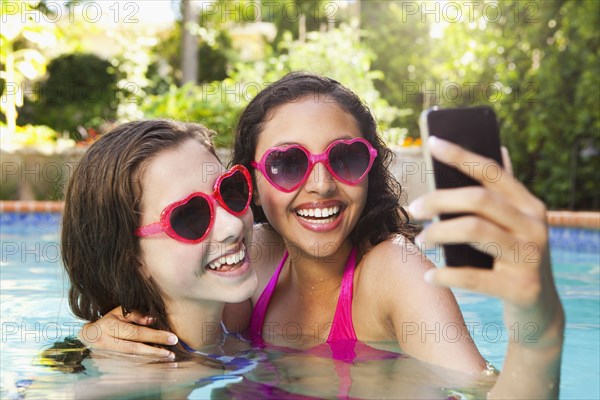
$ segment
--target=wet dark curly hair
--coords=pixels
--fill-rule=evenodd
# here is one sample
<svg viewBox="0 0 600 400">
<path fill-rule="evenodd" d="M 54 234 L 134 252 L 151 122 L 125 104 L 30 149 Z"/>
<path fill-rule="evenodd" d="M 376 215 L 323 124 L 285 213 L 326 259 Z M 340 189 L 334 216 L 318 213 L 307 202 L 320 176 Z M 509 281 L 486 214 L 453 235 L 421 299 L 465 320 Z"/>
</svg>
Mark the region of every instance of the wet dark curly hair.
<svg viewBox="0 0 600 400">
<path fill-rule="evenodd" d="M 244 165 L 251 170 L 250 162 L 254 160 L 259 135 L 265 123 L 275 108 L 310 95 L 322 95 L 331 98 L 344 110 L 355 118 L 364 137 L 377 150 L 378 155 L 369 174 L 369 183 L 366 204 L 357 224 L 349 236 L 354 247 L 368 244 L 375 245 L 384 241 L 394 234 L 399 233 L 412 241 L 418 230 L 416 226 L 409 224 L 408 214 L 400 205 L 401 186 L 391 173 L 389 166 L 393 158 L 393 153 L 384 143 L 377 132 L 377 122 L 367 106 L 362 102 L 358 96 L 335 80 L 304 72 L 292 72 L 264 89 L 250 102 L 240 117 L 237 127 L 232 163 Z M 261 206 L 252 204 L 255 222 L 262 223 L 268 222 Z"/>
</svg>

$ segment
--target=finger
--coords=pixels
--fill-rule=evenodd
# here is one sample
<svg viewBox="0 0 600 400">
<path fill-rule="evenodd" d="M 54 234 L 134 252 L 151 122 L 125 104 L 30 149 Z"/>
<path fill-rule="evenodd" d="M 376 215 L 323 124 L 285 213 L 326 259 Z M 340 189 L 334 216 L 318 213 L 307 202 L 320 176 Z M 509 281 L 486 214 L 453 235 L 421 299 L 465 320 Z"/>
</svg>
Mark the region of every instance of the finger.
<svg viewBox="0 0 600 400">
<path fill-rule="evenodd" d="M 161 362 L 172 361 L 175 359 L 175 354 L 169 350 L 140 343 L 125 341 L 115 341 L 110 350 L 94 349 L 95 356 L 107 356 L 111 358 L 124 358 L 141 362 L 148 362 L 157 361 Z"/>
<path fill-rule="evenodd" d="M 84 342 L 95 352 L 125 356 L 123 355 L 132 356 L 149 357 L 164 360 L 174 360 L 174 353 L 166 349 L 152 346 L 147 344 L 134 342 L 126 340 L 122 340 L 113 336 L 103 335 L 99 335 L 94 337 L 86 336 L 84 328 L 78 335 L 79 339 Z"/>
<path fill-rule="evenodd" d="M 135 310 L 134 310 L 126 315 L 121 314 L 121 318 L 118 319 L 130 322 L 140 325 L 150 325 L 155 322 L 155 318 L 151 316 L 147 315 Z"/>
<path fill-rule="evenodd" d="M 486 220 L 473 216 L 464 216 L 434 223 L 429 226 L 415 238 L 415 242 L 422 246 L 423 244 L 434 245 L 466 243 L 483 252 L 490 255 L 494 258 L 495 263 L 502 262 L 509 264 L 520 263 L 524 255 L 531 256 L 532 251 L 525 252 L 521 249 L 525 247 L 519 240 L 496 225 Z M 538 258 L 529 264 L 538 265 L 534 262 L 539 262 L 539 256 Z M 533 254 L 539 254 L 539 250 Z"/>
<path fill-rule="evenodd" d="M 438 160 L 458 169 L 479 182 L 485 187 L 502 195 L 523 212 L 535 217 L 536 219 L 545 221 L 546 217 L 546 208 L 543 202 L 531 194 L 519 181 L 515 180 L 512 174 L 508 173 L 493 160 L 468 151 L 450 142 L 434 137 L 429 137 L 428 146 L 431 153 Z"/>
<path fill-rule="evenodd" d="M 92 324 L 86 324 L 82 330 L 80 335 L 85 343 L 93 343 L 108 339 L 141 342 L 153 344 L 172 345 L 176 344 L 178 340 L 177 336 L 172 333 L 132 324 L 114 318 L 111 320 L 99 321 Z"/>
<path fill-rule="evenodd" d="M 116 307 L 108 312 L 109 313 L 104 314 L 104 317 L 115 317 L 120 319 L 124 318 L 122 306 L 118 306 Z"/>
<path fill-rule="evenodd" d="M 105 318 L 114 317 L 118 318 L 120 320 L 129 322 L 134 323 L 140 325 L 149 325 L 155 322 L 155 318 L 151 316 L 147 315 L 135 310 L 132 311 L 126 315 L 125 315 L 121 306 L 119 306 L 105 314 Z"/>
<path fill-rule="evenodd" d="M 430 269 L 424 274 L 424 279 L 432 285 L 465 289 L 495 297 L 519 307 L 530 307 L 539 302 L 542 285 L 538 271 L 531 269 L 503 269 L 500 273 L 496 268 L 492 270 L 468 267 Z"/>
<path fill-rule="evenodd" d="M 510 231 L 515 227 L 521 226 L 525 218 L 530 218 L 521 212 L 511 204 L 507 203 L 502 197 L 497 194 L 482 187 L 474 186 L 456 189 L 440 189 L 433 193 L 429 193 L 413 201 L 408 207 L 411 214 L 416 218 L 424 220 L 433 218 L 434 216 L 442 214 L 469 213 L 477 214 L 501 226 Z"/>
<path fill-rule="evenodd" d="M 531 201 L 533 197 L 522 184 L 517 181 L 499 165 L 496 161 L 468 151 L 453 143 L 432 136 L 428 140 L 428 147 L 433 157 L 442 162 L 457 169 L 473 179 L 479 182 L 485 187 L 498 192 L 513 200 L 517 204 Z"/>
<path fill-rule="evenodd" d="M 514 176 L 514 172 L 512 163 L 508 149 L 504 146 L 501 146 L 501 152 L 503 164 L 506 171 L 509 172 L 511 176 Z"/>
</svg>

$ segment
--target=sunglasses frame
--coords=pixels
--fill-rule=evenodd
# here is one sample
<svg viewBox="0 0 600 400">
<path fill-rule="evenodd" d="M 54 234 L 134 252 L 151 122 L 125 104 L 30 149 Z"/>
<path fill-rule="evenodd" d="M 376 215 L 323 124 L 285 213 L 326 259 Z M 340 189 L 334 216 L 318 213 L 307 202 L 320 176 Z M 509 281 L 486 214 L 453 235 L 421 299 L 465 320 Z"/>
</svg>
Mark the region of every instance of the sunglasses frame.
<svg viewBox="0 0 600 400">
<path fill-rule="evenodd" d="M 324 152 L 320 154 L 313 154 L 303 146 L 297 144 L 286 146 L 272 147 L 265 152 L 258 163 L 253 160 L 250 164 L 251 166 L 258 169 L 271 185 L 283 192 L 288 193 L 294 191 L 304 184 L 308 178 L 315 164 L 319 162 L 323 163 L 333 177 L 345 184 L 354 185 L 360 183 L 369 172 L 378 154 L 376 149 L 365 138 L 356 138 L 352 139 L 339 139 L 334 141 L 329 144 Z M 284 151 L 296 148 L 304 152 L 308 160 L 308 166 L 304 175 L 294 186 L 288 189 L 281 186 L 274 182 L 269 176 L 266 171 L 266 162 L 269 155 L 276 151 Z M 334 172 L 329 161 L 329 155 L 334 146 L 341 144 L 350 145 L 356 142 L 365 144 L 369 153 L 369 163 L 364 173 L 357 180 L 353 181 L 345 179 Z"/>
<path fill-rule="evenodd" d="M 178 241 L 189 243 L 198 243 L 203 241 L 209 233 L 214 225 L 215 215 L 215 202 L 222 206 L 226 211 L 235 216 L 240 216 L 247 212 L 251 201 L 253 190 L 252 180 L 249 171 L 242 165 L 236 165 L 219 176 L 215 182 L 212 194 L 200 192 L 195 192 L 187 196 L 183 199 L 172 203 L 166 206 L 161 213 L 160 221 L 146 225 L 136 229 L 135 235 L 139 237 L 145 237 L 164 232 L 170 237 Z M 170 218 L 173 211 L 178 207 L 185 205 L 191 200 L 197 197 L 201 197 L 206 200 L 209 206 L 210 214 L 209 224 L 204 234 L 199 239 L 188 239 L 181 236 L 174 231 L 170 222 Z M 230 209 L 227 205 L 221 194 L 221 183 L 226 179 L 238 172 L 242 172 L 248 186 L 248 198 L 245 206 L 242 211 L 237 212 Z"/>
</svg>

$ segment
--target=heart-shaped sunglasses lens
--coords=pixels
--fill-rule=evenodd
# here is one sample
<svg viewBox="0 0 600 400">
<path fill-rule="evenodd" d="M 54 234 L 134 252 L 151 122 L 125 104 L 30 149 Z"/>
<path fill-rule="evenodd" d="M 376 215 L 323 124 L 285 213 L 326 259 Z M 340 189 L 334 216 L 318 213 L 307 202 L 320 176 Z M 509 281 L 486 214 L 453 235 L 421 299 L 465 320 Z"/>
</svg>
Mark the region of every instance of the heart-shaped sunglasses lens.
<svg viewBox="0 0 600 400">
<path fill-rule="evenodd" d="M 223 206 L 233 213 L 242 213 L 248 207 L 250 200 L 250 191 L 248 178 L 239 170 L 226 177 L 220 182 L 219 191 Z"/>
<path fill-rule="evenodd" d="M 359 141 L 350 143 L 337 143 L 330 149 L 328 159 L 331 170 L 339 179 L 352 183 L 358 182 L 368 170 L 370 165 L 370 154 L 369 149 L 365 143 Z"/>
<path fill-rule="evenodd" d="M 189 240 L 196 240 L 204 236 L 209 228 L 211 219 L 211 207 L 208 200 L 198 195 L 193 197 L 186 203 L 175 208 L 171 212 L 169 221 L 172 229 L 177 235 Z"/>
<path fill-rule="evenodd" d="M 291 148 L 272 151 L 268 156 L 265 163 L 265 172 L 272 183 L 284 189 L 288 190 L 294 187 L 303 180 L 308 171 L 309 161 L 307 154 L 301 149 L 297 147 L 291 147 Z"/>
</svg>

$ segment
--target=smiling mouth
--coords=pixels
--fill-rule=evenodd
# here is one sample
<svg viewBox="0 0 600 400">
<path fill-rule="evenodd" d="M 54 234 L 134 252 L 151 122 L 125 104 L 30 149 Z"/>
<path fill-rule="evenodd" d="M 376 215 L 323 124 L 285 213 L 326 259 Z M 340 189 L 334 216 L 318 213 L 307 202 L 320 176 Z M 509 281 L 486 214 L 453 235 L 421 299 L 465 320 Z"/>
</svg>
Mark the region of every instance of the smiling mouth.
<svg viewBox="0 0 600 400">
<path fill-rule="evenodd" d="M 338 206 L 315 208 L 298 209 L 294 211 L 297 216 L 301 219 L 309 223 L 316 224 L 325 224 L 330 223 L 336 220 L 343 208 L 338 205 Z"/>
<path fill-rule="evenodd" d="M 206 268 L 210 270 L 221 272 L 227 272 L 232 270 L 242 265 L 246 257 L 246 248 L 242 245 L 238 251 L 224 255 L 212 261 L 208 264 Z"/>
</svg>

